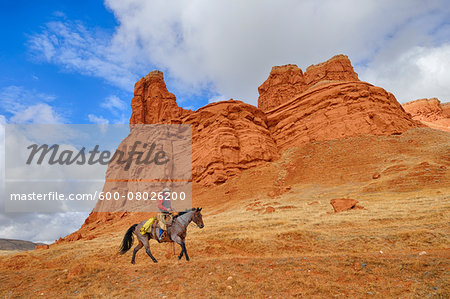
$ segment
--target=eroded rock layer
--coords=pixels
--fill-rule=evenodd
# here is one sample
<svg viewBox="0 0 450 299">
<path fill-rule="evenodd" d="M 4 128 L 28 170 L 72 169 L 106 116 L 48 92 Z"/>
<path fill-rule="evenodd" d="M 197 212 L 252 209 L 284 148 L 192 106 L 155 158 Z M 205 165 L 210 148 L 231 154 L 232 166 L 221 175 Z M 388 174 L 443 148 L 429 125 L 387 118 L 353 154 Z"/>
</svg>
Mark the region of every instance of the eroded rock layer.
<svg viewBox="0 0 450 299">
<path fill-rule="evenodd" d="M 337 81 L 359 81 L 358 76 L 354 71 L 350 61 L 346 55 L 337 55 L 327 61 L 319 64 L 308 67 L 304 75 L 301 69 L 296 66 L 291 64 L 282 66 L 277 66 L 273 67 L 268 78 L 258 89 L 260 95 L 258 101 L 258 107 L 265 112 L 288 101 L 299 94 L 320 83 L 327 83 Z"/>
<path fill-rule="evenodd" d="M 210 104 L 183 118 L 182 122 L 186 124 L 192 124 L 193 128 L 192 134 L 193 138 L 193 177 L 195 181 L 207 184 L 220 183 L 224 182 L 229 178 L 238 174 L 244 169 L 255 166 L 261 163 L 274 160 L 278 155 L 278 151 L 274 141 L 268 129 L 266 116 L 262 111 L 251 105 L 239 101 L 229 100 Z"/>
<path fill-rule="evenodd" d="M 410 115 L 405 112 L 394 96 L 383 89 L 364 82 L 355 81 L 349 82 L 325 83 L 311 89 L 288 102 L 267 112 L 267 116 L 269 128 L 280 150 L 301 144 L 315 141 L 336 139 L 340 138 L 365 134 L 378 135 L 386 135 L 399 134 L 411 128 L 420 127 L 419 123 L 411 119 Z"/>
<path fill-rule="evenodd" d="M 364 134 L 382 135 L 399 134 L 410 128 L 421 126 L 418 122 L 412 120 L 392 94 L 383 89 L 360 81 L 347 56 L 338 55 L 325 62 L 308 67 L 305 73 L 295 65 L 288 65 L 273 68 L 269 77 L 259 88 L 260 95 L 257 108 L 239 101 L 232 100 L 210 104 L 195 111 L 185 110 L 177 105 L 175 96 L 167 90 L 162 71 L 153 71 L 136 83 L 132 104 L 133 113 L 130 120 L 130 124 L 153 124 L 160 123 L 191 124 L 193 135 L 193 180 L 206 185 L 221 183 L 243 170 L 277 158 L 281 151 L 292 146 L 314 141 L 335 139 Z"/>
<path fill-rule="evenodd" d="M 421 99 L 409 102 L 402 105 L 406 112 L 410 113 L 413 119 L 417 120 L 429 127 L 440 130 L 450 132 L 450 107 L 448 102 L 443 104 L 436 98 L 431 98 L 429 99 Z"/>
<path fill-rule="evenodd" d="M 180 123 L 180 118 L 187 115 L 192 111 L 183 109 L 177 105 L 175 95 L 168 91 L 161 71 L 153 71 L 144 77 L 143 77 L 135 84 L 134 95 L 131 103 L 132 111 L 132 115 L 130 119 L 130 124 L 147 124 Z"/>
<path fill-rule="evenodd" d="M 429 99 L 420 99 L 403 104 L 403 108 L 404 108 L 406 112 L 410 113 L 414 119 L 422 121 L 435 121 L 444 118 L 443 111 L 440 102 L 437 98 L 433 98 Z"/>
</svg>

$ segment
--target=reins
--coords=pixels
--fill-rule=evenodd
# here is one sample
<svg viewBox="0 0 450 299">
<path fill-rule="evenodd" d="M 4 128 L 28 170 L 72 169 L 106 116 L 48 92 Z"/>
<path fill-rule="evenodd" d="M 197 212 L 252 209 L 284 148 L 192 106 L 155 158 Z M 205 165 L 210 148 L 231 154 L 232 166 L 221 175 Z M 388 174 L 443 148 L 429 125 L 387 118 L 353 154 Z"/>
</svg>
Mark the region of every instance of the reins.
<svg viewBox="0 0 450 299">
<path fill-rule="evenodd" d="M 186 233 L 186 228 L 185 228 L 179 223 L 178 218 L 178 217 L 175 219 L 175 223 L 178 224 L 179 227 L 182 228 L 183 232 Z"/>
</svg>

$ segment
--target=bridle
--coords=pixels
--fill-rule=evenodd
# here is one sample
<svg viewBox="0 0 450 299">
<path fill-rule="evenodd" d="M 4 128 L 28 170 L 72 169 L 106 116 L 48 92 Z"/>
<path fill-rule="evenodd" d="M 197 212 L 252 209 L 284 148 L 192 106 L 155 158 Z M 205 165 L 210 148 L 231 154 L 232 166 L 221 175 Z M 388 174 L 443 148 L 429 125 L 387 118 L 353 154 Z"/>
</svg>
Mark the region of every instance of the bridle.
<svg viewBox="0 0 450 299">
<path fill-rule="evenodd" d="M 182 229 L 185 234 L 186 232 L 186 228 L 183 227 L 178 220 L 178 217 L 174 220 L 177 225 Z M 197 211 L 195 211 L 192 221 L 197 224 L 194 220 L 194 219 L 196 216 Z"/>
</svg>

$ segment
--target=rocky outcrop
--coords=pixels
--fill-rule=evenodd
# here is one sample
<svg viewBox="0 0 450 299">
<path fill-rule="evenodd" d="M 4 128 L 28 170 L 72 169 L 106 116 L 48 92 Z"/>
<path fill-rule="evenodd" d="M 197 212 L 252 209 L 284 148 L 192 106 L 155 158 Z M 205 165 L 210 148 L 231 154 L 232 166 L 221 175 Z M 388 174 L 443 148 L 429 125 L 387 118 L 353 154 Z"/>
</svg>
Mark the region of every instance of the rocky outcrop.
<svg viewBox="0 0 450 299">
<path fill-rule="evenodd" d="M 425 125 L 434 129 L 450 132 L 450 108 L 449 103 L 441 104 L 437 98 L 431 98 L 429 99 L 421 99 L 405 103 L 403 107 L 405 111 L 411 114 L 412 118 L 421 122 Z"/>
<path fill-rule="evenodd" d="M 275 159 L 278 155 L 278 150 L 268 128 L 266 115 L 258 108 L 240 101 L 230 100 L 224 102 L 213 103 L 199 109 L 183 119 L 182 123 L 192 125 L 193 147 L 192 155 L 193 171 L 193 180 L 207 185 L 221 183 L 238 174 L 243 170 Z"/>
<path fill-rule="evenodd" d="M 403 104 L 403 108 L 404 108 L 406 112 L 410 113 L 414 119 L 421 121 L 425 121 L 430 122 L 445 118 L 440 102 L 437 98 L 433 98 L 429 99 L 420 99 Z"/>
<path fill-rule="evenodd" d="M 221 183 L 245 169 L 255 166 L 263 162 L 270 161 L 277 157 L 278 151 L 268 129 L 266 116 L 262 111 L 251 105 L 238 101 L 231 100 L 210 104 L 195 111 L 185 110 L 177 105 L 175 96 L 167 90 L 162 71 L 153 71 L 141 79 L 135 85 L 134 97 L 131 104 L 133 112 L 129 124 L 192 124 L 192 180 L 206 185 Z M 123 173 L 119 175 L 117 170 L 109 168 L 106 178 L 124 177 Z M 133 138 L 129 135 L 127 143 L 129 144 Z M 125 147 L 123 142 L 120 147 Z"/>
<path fill-rule="evenodd" d="M 131 105 L 133 111 L 129 124 L 192 124 L 192 180 L 205 185 L 221 183 L 238 174 L 243 170 L 277 158 L 280 151 L 292 146 L 317 140 L 326 140 L 363 134 L 387 135 L 400 133 L 410 128 L 418 126 L 403 109 L 392 94 L 359 80 L 347 56 L 338 55 L 325 62 L 308 67 L 305 73 L 295 65 L 289 65 L 273 68 L 269 77 L 259 88 L 259 108 L 237 101 L 231 100 L 210 104 L 195 111 L 185 110 L 177 105 L 175 96 L 167 90 L 162 72 L 158 71 L 151 72 L 136 83 Z M 128 174 L 120 171 L 119 167 L 110 167 L 107 174 L 107 179 L 119 178 L 123 180 Z M 126 143 L 131 144 L 142 137 L 135 132 L 127 138 Z M 131 173 L 141 173 L 142 169 L 133 169 Z M 127 146 L 123 142 L 120 147 L 126 152 Z M 169 148 L 175 150 L 172 145 L 168 144 Z"/>
<path fill-rule="evenodd" d="M 49 249 L 49 245 L 45 244 L 46 245 L 36 245 L 34 249 L 37 250 L 42 250 Z"/>
<path fill-rule="evenodd" d="M 361 206 L 357 205 L 358 201 L 353 199 L 344 198 L 340 199 L 332 199 L 329 203 L 333 206 L 334 212 L 340 212 L 353 209 L 365 209 Z"/>
<path fill-rule="evenodd" d="M 346 55 L 336 55 L 327 61 L 316 65 L 313 65 L 307 68 L 305 74 L 305 82 L 308 86 L 308 88 L 313 86 L 321 82 L 326 81 L 359 81 L 357 73 L 355 73 L 353 68 L 349 59 Z"/>
<path fill-rule="evenodd" d="M 385 135 L 400 134 L 408 129 L 422 126 L 418 122 L 414 121 L 403 109 L 392 94 L 387 92 L 383 89 L 361 81 L 345 82 L 324 83 L 310 89 L 287 102 L 267 112 L 267 116 L 269 129 L 280 151 L 290 147 L 315 141 L 328 140 L 365 134 L 378 135 Z"/>
<path fill-rule="evenodd" d="M 354 71 L 350 61 L 346 55 L 338 55 L 325 62 L 308 67 L 304 75 L 301 69 L 296 66 L 291 64 L 282 66 L 277 66 L 273 67 L 268 78 L 258 89 L 260 95 L 258 101 L 258 107 L 265 112 L 280 105 L 290 100 L 297 95 L 322 82 L 347 81 L 358 81 L 358 76 Z"/>
<path fill-rule="evenodd" d="M 153 71 L 139 80 L 135 85 L 134 96 L 131 102 L 132 111 L 132 115 L 130 119 L 130 124 L 153 124 L 176 123 L 181 123 L 180 119 L 188 114 L 192 111 L 183 109 L 177 105 L 175 95 L 168 91 L 164 80 L 163 73 L 159 71 Z"/>
<path fill-rule="evenodd" d="M 258 108 L 264 111 L 267 111 L 288 101 L 296 95 L 305 91 L 307 87 L 302 70 L 295 65 L 290 64 L 283 66 L 274 66 L 272 69 L 268 78 L 258 89 L 260 95 L 258 99 Z"/>
<path fill-rule="evenodd" d="M 446 118 L 450 118 L 450 102 L 446 103 L 441 103 L 441 107 L 443 111 L 443 116 Z"/>
<path fill-rule="evenodd" d="M 192 161 L 177 161 L 177 165 L 188 166 L 192 171 L 192 177 L 175 176 L 183 181 L 194 182 L 204 186 L 224 183 L 232 177 L 239 175 L 243 170 L 275 160 L 288 148 L 317 141 L 336 139 L 366 134 L 375 135 L 385 135 L 400 134 L 411 128 L 423 126 L 404 110 L 392 94 L 381 88 L 359 80 L 348 58 L 343 55 L 338 55 L 323 63 L 309 67 L 304 74 L 296 65 L 289 65 L 273 68 L 269 77 L 259 88 L 260 94 L 258 108 L 240 101 L 230 100 L 209 104 L 195 111 L 185 110 L 177 105 L 175 96 L 167 90 L 162 73 L 155 70 L 139 80 L 136 84 L 131 106 L 133 110 L 129 124 L 190 124 L 192 129 Z M 161 175 L 152 167 L 134 166 L 125 172 L 121 165 L 109 165 L 104 190 L 114 192 L 120 190 L 130 191 L 161 190 L 161 186 L 154 188 L 145 182 L 157 178 L 172 177 L 183 173 L 172 167 Z M 140 206 L 130 207 L 119 201 L 102 208 L 104 204 L 99 203 L 82 226 L 91 228 L 125 216 L 130 212 L 150 212 Z M 169 153 L 179 153 L 185 147 L 182 142 L 177 143 L 159 134 L 131 128 L 129 135 L 117 148 L 125 153 L 136 140 L 148 142 L 158 140 Z M 279 186 L 277 190 L 269 192 L 268 196 L 274 197 L 290 190 L 290 186 Z M 78 240 L 82 235 L 71 235 L 59 242 Z M 183 136 L 183 132 L 174 130 L 166 136 Z M 350 202 L 350 208 L 354 208 L 356 203 Z M 143 131 L 150 136 L 143 137 Z M 341 200 L 336 200 L 336 204 L 341 204 Z"/>
</svg>

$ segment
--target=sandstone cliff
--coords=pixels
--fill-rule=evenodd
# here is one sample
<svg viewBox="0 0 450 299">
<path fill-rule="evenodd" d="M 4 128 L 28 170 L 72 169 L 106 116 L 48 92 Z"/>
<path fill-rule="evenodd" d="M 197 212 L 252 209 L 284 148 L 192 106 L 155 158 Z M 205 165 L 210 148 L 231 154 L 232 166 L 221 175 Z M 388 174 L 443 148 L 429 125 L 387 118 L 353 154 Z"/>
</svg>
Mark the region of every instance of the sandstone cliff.
<svg viewBox="0 0 450 299">
<path fill-rule="evenodd" d="M 130 119 L 130 124 L 146 124 L 169 123 L 180 123 L 180 118 L 190 113 L 192 111 L 183 109 L 177 105 L 175 96 L 167 90 L 162 71 L 153 71 L 139 80 L 135 85 L 134 96 L 131 102 L 132 111 L 132 115 Z"/>
<path fill-rule="evenodd" d="M 410 113 L 414 119 L 422 121 L 435 121 L 440 119 L 445 118 L 443 112 L 440 101 L 436 98 L 431 98 L 429 99 L 420 99 L 403 104 L 403 108 L 404 108 L 406 112 Z"/>
<path fill-rule="evenodd" d="M 392 94 L 381 88 L 359 80 L 348 58 L 343 55 L 338 55 L 323 63 L 309 67 L 304 74 L 296 65 L 290 65 L 273 68 L 269 77 L 259 88 L 260 95 L 257 107 L 238 101 L 232 100 L 209 104 L 195 111 L 185 110 L 177 105 L 175 96 L 168 91 L 161 72 L 153 71 L 136 83 L 131 105 L 133 111 L 129 124 L 192 124 L 192 180 L 198 186 L 204 186 L 221 184 L 246 169 L 277 160 L 286 149 L 316 141 L 330 140 L 363 135 L 394 135 L 401 134 L 411 128 L 424 126 L 405 111 Z M 131 190 L 135 187 L 131 182 L 134 175 L 153 171 L 137 167 L 126 173 L 111 164 L 106 175 L 106 189 L 109 182 L 116 180 L 116 184 L 112 188 Z M 93 213 L 86 220 L 84 226 L 97 222 L 105 222 L 126 216 L 127 213 Z M 128 144 L 138 137 L 136 132 L 130 132 L 130 136 L 125 139 L 120 146 L 124 151 Z M 72 235 L 61 241 L 78 239 L 82 236 Z M 167 147 L 176 152 L 177 145 L 167 143 Z"/>
<path fill-rule="evenodd" d="M 355 81 L 351 82 L 345 82 L 325 83 L 312 88 L 287 102 L 267 112 L 268 125 L 280 151 L 290 147 L 314 141 L 328 140 L 365 134 L 378 135 L 385 135 L 400 134 L 408 129 L 421 126 L 418 122 L 414 121 L 403 109 L 392 94 L 387 92 L 383 89 L 364 82 Z"/>
<path fill-rule="evenodd" d="M 222 102 L 213 103 L 199 109 L 182 120 L 184 124 L 192 124 L 193 128 L 193 177 L 195 181 L 205 184 L 215 184 L 224 182 L 231 177 L 237 175 L 243 170 L 277 158 L 278 150 L 268 128 L 266 115 L 256 107 L 239 101 L 230 100 Z"/>
<path fill-rule="evenodd" d="M 358 81 L 358 76 L 354 71 L 350 61 L 346 55 L 337 55 L 325 62 L 308 67 L 304 75 L 301 69 L 296 66 L 291 64 L 282 66 L 274 66 L 268 78 L 258 89 L 260 95 L 258 101 L 258 106 L 262 111 L 267 111 L 282 104 L 319 83 L 338 81 Z"/>
<path fill-rule="evenodd" d="M 402 105 L 406 112 L 410 113 L 413 119 L 417 120 L 421 122 L 427 126 L 432 128 L 450 132 L 450 106 L 448 102 L 443 104 L 436 98 L 431 98 L 429 99 L 419 99 L 414 101 L 408 102 Z"/>
<path fill-rule="evenodd" d="M 193 181 L 206 185 L 222 183 L 246 169 L 277 158 L 282 151 L 290 147 L 314 141 L 335 139 L 363 134 L 382 135 L 399 134 L 410 128 L 421 126 L 419 122 L 412 120 L 392 94 L 379 87 L 360 81 L 347 56 L 338 55 L 325 62 L 308 67 L 305 73 L 295 65 L 273 67 L 268 79 L 258 88 L 260 95 L 257 108 L 239 101 L 231 100 L 210 104 L 195 111 L 185 110 L 177 105 L 175 96 L 167 90 L 162 72 L 158 71 L 151 72 L 136 83 L 132 106 L 133 112 L 130 120 L 130 124 L 154 124 L 159 123 L 192 124 L 193 148 Z"/>
<path fill-rule="evenodd" d="M 193 180 L 206 185 L 225 182 L 230 177 L 237 175 L 240 171 L 267 161 L 271 161 L 278 156 L 278 151 L 268 129 L 266 115 L 259 109 L 251 105 L 238 101 L 231 100 L 207 105 L 194 112 L 182 108 L 177 105 L 175 96 L 167 90 L 162 71 L 152 71 L 136 83 L 132 105 L 132 115 L 129 124 L 192 124 L 192 158 Z M 108 170 L 107 177 L 116 176 L 115 172 Z"/>
</svg>

